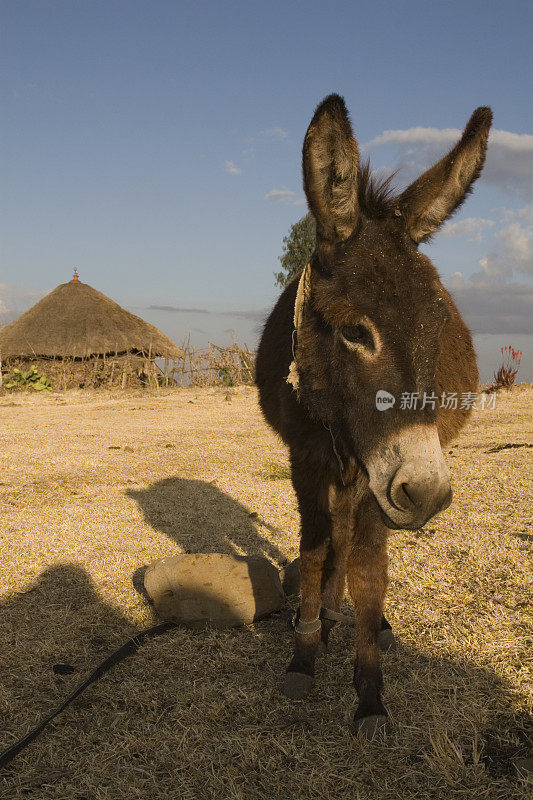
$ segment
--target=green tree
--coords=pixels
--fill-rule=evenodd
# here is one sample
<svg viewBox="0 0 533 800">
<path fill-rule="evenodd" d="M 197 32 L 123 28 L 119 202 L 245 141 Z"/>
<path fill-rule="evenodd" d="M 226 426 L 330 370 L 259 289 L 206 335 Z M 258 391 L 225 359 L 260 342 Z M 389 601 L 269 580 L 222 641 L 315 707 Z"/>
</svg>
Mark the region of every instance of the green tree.
<svg viewBox="0 0 533 800">
<path fill-rule="evenodd" d="M 312 215 L 308 213 L 291 227 L 288 235 L 283 238 L 283 245 L 282 254 L 279 258 L 282 267 L 282 271 L 275 273 L 276 283 L 284 287 L 291 281 L 293 277 L 307 265 L 315 248 L 316 234 L 316 228 L 315 221 Z"/>
</svg>

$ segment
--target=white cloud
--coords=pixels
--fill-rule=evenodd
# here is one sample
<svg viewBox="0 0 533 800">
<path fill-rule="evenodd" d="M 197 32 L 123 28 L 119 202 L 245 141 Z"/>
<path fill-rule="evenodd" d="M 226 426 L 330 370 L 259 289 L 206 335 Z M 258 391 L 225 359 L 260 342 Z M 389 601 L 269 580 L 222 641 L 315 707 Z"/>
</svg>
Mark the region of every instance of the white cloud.
<svg viewBox="0 0 533 800">
<path fill-rule="evenodd" d="M 305 199 L 296 197 L 295 192 L 287 187 L 271 189 L 265 196 L 265 199 L 272 200 L 279 203 L 294 205 L 305 205 Z"/>
<path fill-rule="evenodd" d="M 30 291 L 23 285 L 13 285 L 0 283 L 0 324 L 7 324 L 12 321 L 43 297 L 48 292 L 42 292 Z"/>
<path fill-rule="evenodd" d="M 236 166 L 234 162 L 229 160 L 228 159 L 225 163 L 226 172 L 233 175 L 238 175 L 242 173 L 242 169 Z"/>
<path fill-rule="evenodd" d="M 466 321 L 475 334 L 492 334 L 533 333 L 533 285 L 516 282 L 495 282 L 488 275 L 475 279 L 465 279 L 461 273 L 455 273 L 451 278 L 445 281 Z"/>
<path fill-rule="evenodd" d="M 287 139 L 289 135 L 288 131 L 285 130 L 278 126 L 265 130 L 259 132 L 257 136 L 269 138 L 273 138 L 281 140 Z"/>
<path fill-rule="evenodd" d="M 533 285 L 530 280 L 533 275 L 533 218 L 531 205 L 513 210 L 502 209 L 502 217 L 490 248 L 484 257 L 479 260 L 479 270 L 467 278 L 458 272 L 445 281 L 455 298 L 467 322 L 475 333 L 493 334 L 514 333 L 533 333 Z M 459 225 L 470 220 L 464 220 L 454 224 Z M 524 276 L 525 281 L 516 280 L 520 276 Z M 475 219 L 471 227 L 475 230 Z"/>
<path fill-rule="evenodd" d="M 497 235 L 502 244 L 505 253 L 509 261 L 515 272 L 529 273 L 533 275 L 533 229 L 531 226 L 523 227 L 519 222 L 513 222 L 501 230 Z"/>
<path fill-rule="evenodd" d="M 466 236 L 470 242 L 481 242 L 483 237 L 484 230 L 494 226 L 494 221 L 482 218 L 466 218 L 459 221 L 446 223 L 440 231 L 440 235 L 447 237 L 451 237 Z"/>
<path fill-rule="evenodd" d="M 409 129 L 389 130 L 384 131 L 380 136 L 376 137 L 364 146 L 370 149 L 385 145 L 405 145 L 422 144 L 425 148 L 434 147 L 443 148 L 457 141 L 461 132 L 457 129 L 442 129 L 423 127 L 414 127 Z"/>
<path fill-rule="evenodd" d="M 517 218 L 527 220 L 525 221 L 533 225 L 533 204 L 528 204 L 518 209 L 501 209 L 504 220 L 509 221 Z"/>
<path fill-rule="evenodd" d="M 278 125 L 271 128 L 259 131 L 255 135 L 245 138 L 244 141 L 249 144 L 255 142 L 259 139 L 275 139 L 279 141 L 283 141 L 289 139 L 289 132 Z"/>
<path fill-rule="evenodd" d="M 504 212 L 504 218 L 507 222 L 495 235 L 493 245 L 487 254 L 479 260 L 480 271 L 472 275 L 472 281 L 476 282 L 493 281 L 499 282 L 506 281 L 515 275 L 533 276 L 533 221 L 530 221 L 529 211 L 530 207 L 526 207 L 512 212 Z M 509 220 L 514 218 L 514 222 Z"/>
<path fill-rule="evenodd" d="M 533 134 L 518 134 L 503 130 L 492 130 L 490 134 L 486 164 L 483 171 L 481 180 L 489 185 L 496 186 L 511 195 L 533 200 Z M 417 127 L 404 130 L 388 130 L 365 145 L 365 149 L 371 150 L 384 146 L 393 146 L 397 151 L 397 155 L 404 168 L 404 178 L 411 180 L 438 160 L 457 142 L 461 135 L 461 130 L 450 128 L 444 129 Z"/>
</svg>

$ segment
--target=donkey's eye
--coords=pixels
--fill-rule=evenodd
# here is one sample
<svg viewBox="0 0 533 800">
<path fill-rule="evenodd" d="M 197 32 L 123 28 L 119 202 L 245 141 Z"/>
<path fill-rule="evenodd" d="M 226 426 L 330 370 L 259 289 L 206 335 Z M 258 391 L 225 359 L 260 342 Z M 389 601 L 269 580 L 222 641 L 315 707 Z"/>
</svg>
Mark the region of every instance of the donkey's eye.
<svg viewBox="0 0 533 800">
<path fill-rule="evenodd" d="M 356 325 L 347 325 L 342 327 L 340 331 L 342 336 L 348 343 L 360 345 L 370 350 L 375 350 L 374 340 L 371 332 L 364 324 L 358 324 Z"/>
</svg>

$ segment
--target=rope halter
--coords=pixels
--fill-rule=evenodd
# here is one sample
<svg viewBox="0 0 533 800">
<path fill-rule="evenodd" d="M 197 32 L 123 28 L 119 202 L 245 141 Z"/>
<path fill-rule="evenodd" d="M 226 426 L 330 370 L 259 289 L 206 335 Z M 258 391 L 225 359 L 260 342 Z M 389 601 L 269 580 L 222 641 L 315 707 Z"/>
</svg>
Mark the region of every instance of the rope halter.
<svg viewBox="0 0 533 800">
<path fill-rule="evenodd" d="M 304 269 L 301 274 L 298 285 L 294 309 L 294 328 L 292 338 L 292 351 L 293 357 L 286 380 L 293 388 L 296 391 L 298 399 L 300 394 L 300 387 L 299 374 L 296 356 L 296 349 L 299 332 L 303 318 L 303 313 L 304 307 L 310 296 L 311 290 L 311 266 L 309 262 Z M 295 335 L 296 337 L 296 347 L 295 344 Z"/>
</svg>

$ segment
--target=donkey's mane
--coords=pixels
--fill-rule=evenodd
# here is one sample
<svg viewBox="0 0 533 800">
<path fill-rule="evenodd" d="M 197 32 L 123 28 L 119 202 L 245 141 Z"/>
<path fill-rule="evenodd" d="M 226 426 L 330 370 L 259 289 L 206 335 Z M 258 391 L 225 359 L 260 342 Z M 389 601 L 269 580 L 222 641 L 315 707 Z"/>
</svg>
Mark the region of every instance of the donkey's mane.
<svg viewBox="0 0 533 800">
<path fill-rule="evenodd" d="M 386 216 L 391 213 L 397 201 L 396 191 L 392 183 L 397 173 L 393 173 L 387 177 L 378 176 L 372 172 L 369 160 L 360 165 L 358 180 L 358 196 L 360 208 L 368 217 L 375 218 L 380 218 Z"/>
</svg>

